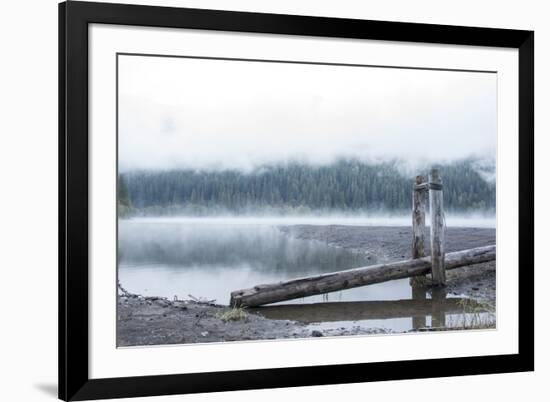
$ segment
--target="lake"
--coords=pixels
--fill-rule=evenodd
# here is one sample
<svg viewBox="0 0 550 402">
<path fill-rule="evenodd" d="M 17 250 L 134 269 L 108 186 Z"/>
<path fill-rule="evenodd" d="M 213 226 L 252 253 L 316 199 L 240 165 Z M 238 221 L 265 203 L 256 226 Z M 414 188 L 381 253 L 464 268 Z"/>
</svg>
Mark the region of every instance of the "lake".
<svg viewBox="0 0 550 402">
<path fill-rule="evenodd" d="M 297 219 L 177 218 L 133 218 L 119 221 L 119 280 L 123 287 L 130 292 L 150 296 L 185 299 L 191 296 L 215 301 L 220 304 L 228 304 L 231 291 L 251 287 L 259 284 L 277 282 L 295 278 L 371 265 L 385 261 L 363 251 L 354 251 L 332 246 L 323 241 L 297 239 L 282 232 L 278 226 L 305 222 Z M 405 331 L 411 329 L 413 320 L 410 316 L 410 305 L 400 301 L 412 300 L 412 291 L 408 279 L 399 280 L 279 303 L 279 307 L 266 311 L 266 317 L 300 320 L 315 325 L 333 326 L 362 325 L 389 328 L 395 331 Z M 361 226 L 380 225 L 381 220 L 332 220 L 328 219 L 306 220 L 308 224 L 349 224 L 353 222 Z M 303 308 L 295 309 L 296 304 L 326 303 L 330 302 L 315 318 Z M 335 304 L 331 302 L 356 302 L 349 304 Z M 395 225 L 400 226 L 404 221 L 397 219 Z"/>
</svg>

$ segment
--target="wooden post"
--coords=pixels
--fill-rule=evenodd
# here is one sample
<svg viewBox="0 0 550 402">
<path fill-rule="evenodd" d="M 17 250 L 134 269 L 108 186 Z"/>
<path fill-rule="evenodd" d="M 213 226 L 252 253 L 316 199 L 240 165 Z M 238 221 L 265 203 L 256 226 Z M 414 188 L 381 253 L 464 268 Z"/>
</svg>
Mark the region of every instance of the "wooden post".
<svg viewBox="0 0 550 402">
<path fill-rule="evenodd" d="M 436 169 L 432 169 L 430 174 L 429 183 L 429 198 L 431 219 L 430 230 L 431 239 L 432 281 L 433 285 L 442 286 L 446 285 L 445 262 L 445 253 L 444 249 L 445 235 L 444 221 L 442 181 L 439 171 Z"/>
<path fill-rule="evenodd" d="M 425 237 L 425 203 L 426 187 L 421 185 L 424 184 L 424 177 L 419 175 L 416 178 L 413 188 L 413 198 L 412 221 L 413 232 L 412 255 L 413 259 L 424 257 L 425 255 L 424 241 Z"/>
<path fill-rule="evenodd" d="M 415 183 L 413 186 L 413 192 L 412 197 L 413 201 L 412 214 L 413 241 L 412 244 L 412 258 L 415 259 L 425 257 L 425 209 L 428 187 L 423 176 L 419 175 L 415 179 Z M 412 300 L 426 300 L 426 276 L 416 276 L 410 278 L 410 282 L 412 289 Z M 412 323 L 413 329 L 418 329 L 426 327 L 426 315 L 420 312 L 412 317 Z"/>
<path fill-rule="evenodd" d="M 425 218 L 426 202 L 428 190 L 428 183 L 425 183 L 425 178 L 418 174 L 413 185 L 412 198 L 412 231 L 413 233 L 411 254 L 413 259 L 421 258 L 425 256 Z M 426 277 L 419 276 L 421 277 L 411 277 L 409 281 L 411 286 L 426 286 Z"/>
</svg>

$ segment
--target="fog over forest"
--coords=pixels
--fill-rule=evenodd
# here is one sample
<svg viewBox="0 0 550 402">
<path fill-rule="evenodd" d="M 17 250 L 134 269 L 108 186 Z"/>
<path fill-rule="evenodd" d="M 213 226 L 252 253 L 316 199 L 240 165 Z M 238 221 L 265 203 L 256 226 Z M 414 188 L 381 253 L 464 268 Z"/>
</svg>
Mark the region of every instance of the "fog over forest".
<svg viewBox="0 0 550 402">
<path fill-rule="evenodd" d="M 404 210 L 410 207 L 411 179 L 418 173 L 426 174 L 431 166 L 440 166 L 446 184 L 445 203 L 451 211 L 495 210 L 496 112 L 496 74 L 486 73 L 359 67 L 151 57 L 119 56 L 119 196 L 124 203 L 136 210 L 152 214 L 171 214 L 254 213 L 263 208 L 276 213 L 309 213 L 316 211 Z"/>
</svg>

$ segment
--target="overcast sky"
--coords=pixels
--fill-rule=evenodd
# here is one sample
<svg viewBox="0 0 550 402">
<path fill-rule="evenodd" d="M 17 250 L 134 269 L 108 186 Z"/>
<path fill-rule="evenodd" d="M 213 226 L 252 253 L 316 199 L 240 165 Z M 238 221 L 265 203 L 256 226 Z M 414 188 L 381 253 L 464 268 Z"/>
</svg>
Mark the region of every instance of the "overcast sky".
<svg viewBox="0 0 550 402">
<path fill-rule="evenodd" d="M 205 169 L 239 168 L 249 171 L 262 164 L 299 160 L 317 164 L 329 163 L 339 158 L 358 158 L 364 160 L 397 158 L 412 164 L 453 160 L 470 156 L 494 158 L 496 150 L 496 111 L 497 79 L 496 74 L 361 67 L 352 67 L 151 57 L 119 56 L 119 166 L 122 172 L 133 169 L 164 169 L 178 167 Z"/>
</svg>

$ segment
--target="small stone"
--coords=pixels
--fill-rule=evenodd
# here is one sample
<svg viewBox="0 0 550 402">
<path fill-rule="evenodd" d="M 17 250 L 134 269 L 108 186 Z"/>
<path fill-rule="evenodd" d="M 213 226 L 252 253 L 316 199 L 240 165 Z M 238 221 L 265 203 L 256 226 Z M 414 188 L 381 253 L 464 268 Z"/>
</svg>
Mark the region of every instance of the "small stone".
<svg viewBox="0 0 550 402">
<path fill-rule="evenodd" d="M 317 330 L 313 330 L 311 334 L 312 337 L 321 337 L 323 336 L 322 332 L 321 332 Z"/>
</svg>

